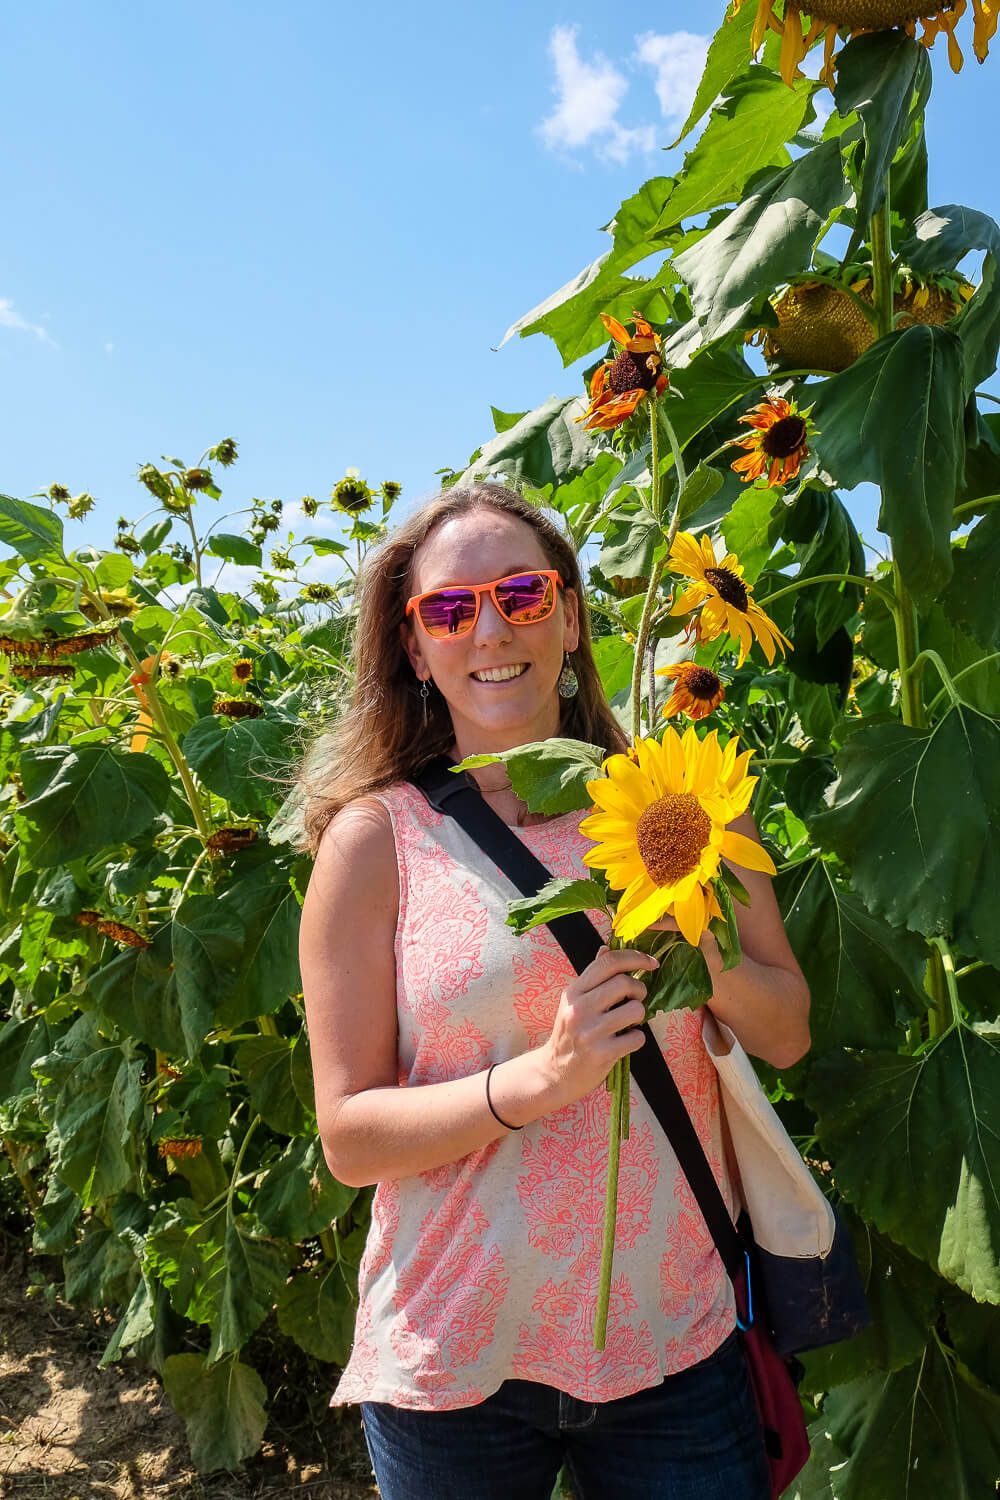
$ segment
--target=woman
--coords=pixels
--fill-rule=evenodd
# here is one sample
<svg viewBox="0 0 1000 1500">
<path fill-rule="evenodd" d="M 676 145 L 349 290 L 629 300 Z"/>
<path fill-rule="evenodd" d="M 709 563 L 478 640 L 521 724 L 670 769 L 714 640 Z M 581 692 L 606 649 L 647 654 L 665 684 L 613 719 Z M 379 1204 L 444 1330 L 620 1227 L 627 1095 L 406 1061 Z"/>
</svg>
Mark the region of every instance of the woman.
<svg viewBox="0 0 1000 1500">
<path fill-rule="evenodd" d="M 331 1172 L 348 1185 L 378 1184 L 361 1278 L 354 1348 L 331 1404 L 358 1402 L 382 1499 L 546 1500 L 564 1462 L 580 1496 L 760 1500 L 768 1495 L 766 1460 L 735 1327 L 733 1290 L 675 1157 L 645 1101 L 633 1088 L 631 1135 L 622 1145 L 617 1242 L 606 1350 L 591 1347 L 606 1177 L 609 1099 L 604 1081 L 613 1061 L 641 1047 L 644 986 L 633 974 L 657 967 L 644 953 L 603 951 L 578 978 L 545 927 L 519 939 L 503 921 L 514 889 L 453 821 L 435 814 L 407 778 L 436 754 L 459 759 L 564 734 L 620 751 L 626 743 L 600 691 L 578 565 L 569 544 L 541 513 L 501 486 L 481 485 L 429 501 L 366 564 L 359 611 L 354 696 L 332 744 L 321 738 L 304 768 L 307 837 L 317 856 L 302 915 L 300 954 L 322 1144 Z M 808 1049 L 808 996 L 766 877 L 740 870 L 753 900 L 740 917 L 744 962 L 724 975 L 714 939 L 703 941 L 716 986 L 711 1008 L 750 1052 L 784 1068 Z M 728 1202 L 714 1066 L 702 1040 L 702 1013 L 685 1010 L 652 1021 Z M 528 814 L 499 764 L 474 772 L 484 797 L 554 874 L 585 876 L 580 812 L 549 819 Z M 747 816 L 733 826 L 757 836 Z"/>
</svg>

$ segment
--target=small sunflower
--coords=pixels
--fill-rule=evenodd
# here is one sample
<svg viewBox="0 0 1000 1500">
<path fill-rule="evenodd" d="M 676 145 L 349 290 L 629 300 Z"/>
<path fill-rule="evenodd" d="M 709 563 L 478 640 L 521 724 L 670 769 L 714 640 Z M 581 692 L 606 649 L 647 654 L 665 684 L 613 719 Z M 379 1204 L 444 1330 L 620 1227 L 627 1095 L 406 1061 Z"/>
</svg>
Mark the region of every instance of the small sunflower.
<svg viewBox="0 0 1000 1500">
<path fill-rule="evenodd" d="M 214 701 L 212 707 L 213 714 L 221 715 L 232 719 L 251 718 L 259 717 L 263 711 L 260 705 L 254 701 L 221 697 Z"/>
<path fill-rule="evenodd" d="M 191 1158 L 202 1154 L 204 1144 L 200 1138 L 190 1137 L 170 1137 L 160 1141 L 158 1147 L 159 1155 L 163 1158 Z"/>
<path fill-rule="evenodd" d="M 770 666 L 778 648 L 783 653 L 792 645 L 752 597 L 752 586 L 745 581 L 743 568 L 735 554 L 727 552 L 721 562 L 717 560 L 711 539 L 703 532 L 700 544 L 690 532 L 678 532 L 669 556 L 669 568 L 691 580 L 670 609 L 671 616 L 685 615 L 701 606 L 694 628 L 699 643 L 714 640 L 723 635 L 731 635 L 739 645 L 738 667 L 742 665 L 756 637 Z"/>
<path fill-rule="evenodd" d="M 334 487 L 331 497 L 335 506 L 346 514 L 357 515 L 369 509 L 374 501 L 374 494 L 366 482 L 358 476 L 348 474 Z"/>
<path fill-rule="evenodd" d="M 582 821 L 580 830 L 596 844 L 582 857 L 587 867 L 603 869 L 611 888 L 622 891 L 613 923 L 615 934 L 627 944 L 666 915 L 674 917 L 685 940 L 696 947 L 713 918 L 722 915 L 713 886 L 723 858 L 746 869 L 776 873 L 770 857 L 756 841 L 728 829 L 728 824 L 747 809 L 757 778 L 745 774 L 753 750 L 739 754 L 737 736 L 720 748 L 716 731 L 699 740 L 692 725 L 682 736 L 668 726 L 662 744 L 650 739 L 636 741 L 637 764 L 626 754 L 612 755 L 605 763 L 605 777 L 588 783 L 588 791 L 597 811 Z"/>
<path fill-rule="evenodd" d="M 917 21 L 922 23 L 921 41 L 930 48 L 940 32 L 947 34 L 949 61 L 954 71 L 960 71 L 964 60 L 954 29 L 968 8 L 968 0 L 810 0 L 807 6 L 788 0 L 758 0 L 758 11 L 751 38 L 751 50 L 756 54 L 769 28 L 782 38 L 780 66 L 783 79 L 790 85 L 798 75 L 799 66 L 814 42 L 823 36 L 825 43 L 824 67 L 820 76 L 829 84 L 832 80 L 834 47 L 839 34 L 850 37 L 862 32 L 901 27 L 915 37 Z M 984 62 L 999 20 L 996 0 L 972 0 L 974 53 L 979 61 Z M 739 12 L 744 0 L 734 0 L 732 14 Z"/>
<path fill-rule="evenodd" d="M 766 475 L 769 486 L 784 485 L 796 477 L 809 451 L 807 440 L 809 430 L 806 418 L 794 404 L 778 397 L 769 397 L 737 420 L 755 430 L 748 436 L 735 442 L 747 451 L 730 466 L 747 484 Z"/>
<path fill-rule="evenodd" d="M 697 721 L 707 716 L 724 700 L 725 694 L 721 678 L 713 671 L 689 660 L 678 664 L 659 669 L 656 675 L 674 679 L 674 685 L 671 696 L 663 708 L 663 717 L 670 718 L 682 711 L 693 720 Z"/>
<path fill-rule="evenodd" d="M 669 386 L 668 378 L 662 371 L 661 340 L 646 320 L 633 312 L 635 331 L 632 335 L 618 320 L 608 314 L 601 314 L 601 321 L 621 351 L 612 361 L 607 359 L 595 370 L 590 383 L 590 404 L 586 413 L 577 419 L 589 430 L 614 430 L 632 415 L 644 398 L 653 393 L 660 395 Z"/>
<path fill-rule="evenodd" d="M 219 857 L 237 852 L 255 842 L 258 836 L 258 830 L 251 826 L 227 826 L 217 830 L 206 839 L 205 847 L 212 857 Z"/>
<path fill-rule="evenodd" d="M 238 682 L 244 682 L 253 676 L 253 662 L 251 658 L 241 657 L 234 664 L 232 670 L 233 679 Z"/>
</svg>

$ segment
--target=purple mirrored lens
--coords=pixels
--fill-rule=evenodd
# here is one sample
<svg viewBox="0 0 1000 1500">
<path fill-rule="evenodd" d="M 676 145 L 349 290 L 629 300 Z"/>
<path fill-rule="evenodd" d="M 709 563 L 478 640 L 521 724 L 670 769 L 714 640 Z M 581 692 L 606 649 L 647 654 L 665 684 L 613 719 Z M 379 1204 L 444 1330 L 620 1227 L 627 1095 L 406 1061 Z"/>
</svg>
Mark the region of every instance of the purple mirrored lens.
<svg viewBox="0 0 1000 1500">
<path fill-rule="evenodd" d="M 553 585 L 550 579 L 535 572 L 507 578 L 497 585 L 495 591 L 501 610 L 510 621 L 518 623 L 527 623 L 546 617 L 551 611 L 553 600 Z"/>
<path fill-rule="evenodd" d="M 440 590 L 424 598 L 419 605 L 420 619 L 429 634 L 437 636 L 453 635 L 468 628 L 475 616 L 476 608 L 475 594 L 467 589 L 456 588 Z"/>
</svg>

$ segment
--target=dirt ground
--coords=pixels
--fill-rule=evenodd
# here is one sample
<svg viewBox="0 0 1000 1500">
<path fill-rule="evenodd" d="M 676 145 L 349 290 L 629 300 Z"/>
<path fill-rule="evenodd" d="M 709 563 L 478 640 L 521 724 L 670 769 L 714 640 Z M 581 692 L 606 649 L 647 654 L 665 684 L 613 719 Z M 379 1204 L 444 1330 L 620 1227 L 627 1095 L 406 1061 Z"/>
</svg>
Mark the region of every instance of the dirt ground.
<svg viewBox="0 0 1000 1500">
<path fill-rule="evenodd" d="M 39 1275 L 0 1230 L 0 1497 L 12 1500 L 131 1500 L 135 1497 L 155 1497 L 159 1500 L 250 1500 L 294 1494 L 309 1500 L 371 1500 L 377 1493 L 367 1460 L 357 1407 L 327 1413 L 322 1390 L 317 1390 L 304 1415 L 301 1389 L 275 1394 L 262 1450 L 236 1474 L 197 1475 L 189 1460 L 182 1421 L 173 1413 L 155 1376 L 133 1359 L 99 1370 L 97 1362 L 115 1324 L 115 1319 L 47 1298 Z"/>
</svg>

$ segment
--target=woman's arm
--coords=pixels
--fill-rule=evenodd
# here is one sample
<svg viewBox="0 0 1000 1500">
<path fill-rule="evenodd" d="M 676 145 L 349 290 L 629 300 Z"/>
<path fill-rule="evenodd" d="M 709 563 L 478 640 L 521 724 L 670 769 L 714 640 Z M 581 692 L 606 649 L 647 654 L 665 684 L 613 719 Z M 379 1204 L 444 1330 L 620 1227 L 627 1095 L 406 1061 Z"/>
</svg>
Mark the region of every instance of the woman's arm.
<svg viewBox="0 0 1000 1500">
<path fill-rule="evenodd" d="M 486 1104 L 484 1071 L 444 1083 L 399 1087 L 398 1076 L 395 942 L 399 896 L 395 848 L 389 817 L 379 803 L 359 801 L 339 813 L 324 832 L 303 906 L 299 950 L 315 1088 L 318 1125 L 326 1161 L 337 1180 L 358 1188 L 381 1180 L 404 1178 L 458 1160 L 508 1133 Z M 552 1034 L 545 1044 L 495 1067 L 490 1091 L 500 1118 L 518 1128 L 584 1095 L 603 1082 L 613 1062 L 642 1045 L 643 1034 L 631 1028 L 642 1020 L 645 989 L 629 972 L 656 963 L 634 951 L 604 952 L 562 993 Z"/>
<path fill-rule="evenodd" d="M 743 955 L 740 965 L 724 973 L 716 939 L 706 932 L 701 945 L 713 980 L 714 994 L 708 1005 L 716 1017 L 730 1027 L 746 1051 L 778 1068 L 792 1067 L 810 1047 L 809 1016 L 810 1002 L 809 989 L 788 940 L 769 875 L 732 866 L 752 900 L 749 907 L 734 903 Z M 756 826 L 750 813 L 733 820 L 731 829 L 760 843 Z"/>
</svg>

